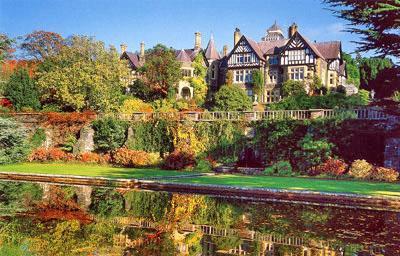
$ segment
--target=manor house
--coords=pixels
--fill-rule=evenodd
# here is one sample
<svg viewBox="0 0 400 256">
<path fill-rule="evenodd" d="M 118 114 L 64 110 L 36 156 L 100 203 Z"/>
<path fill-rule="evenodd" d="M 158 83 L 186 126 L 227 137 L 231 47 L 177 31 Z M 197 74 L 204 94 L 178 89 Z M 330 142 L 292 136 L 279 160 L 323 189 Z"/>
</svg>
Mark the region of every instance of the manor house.
<svg viewBox="0 0 400 256">
<path fill-rule="evenodd" d="M 217 49 L 212 35 L 205 49 L 201 48 L 201 32 L 195 32 L 195 39 L 194 48 L 177 50 L 176 55 L 177 60 L 182 63 L 181 69 L 184 77 L 194 77 L 192 62 L 199 54 L 203 57 L 203 66 L 208 67 L 207 80 L 211 92 L 216 92 L 221 85 L 225 84 L 229 73 L 233 83 L 243 88 L 249 96 L 253 97 L 253 86 L 252 73 L 257 70 L 261 71 L 264 77 L 264 89 L 258 102 L 266 104 L 278 101 L 282 98 L 281 93 L 282 84 L 288 80 L 304 81 L 306 91 L 314 76 L 318 76 L 322 81 L 323 86 L 328 89 L 333 89 L 346 83 L 346 68 L 342 56 L 341 41 L 319 42 L 311 41 L 300 33 L 297 24 L 293 23 L 289 28 L 286 36 L 276 21 L 272 26 L 268 28 L 264 36 L 258 42 L 242 34 L 238 28 L 233 32 L 234 46 L 230 52 L 225 44 L 221 55 Z M 144 44 L 142 42 L 139 53 L 128 52 L 125 45 L 121 45 L 122 58 L 128 59 L 134 77 L 136 69 L 144 64 Z M 193 98 L 193 89 L 186 80 L 179 82 L 177 98 Z"/>
</svg>

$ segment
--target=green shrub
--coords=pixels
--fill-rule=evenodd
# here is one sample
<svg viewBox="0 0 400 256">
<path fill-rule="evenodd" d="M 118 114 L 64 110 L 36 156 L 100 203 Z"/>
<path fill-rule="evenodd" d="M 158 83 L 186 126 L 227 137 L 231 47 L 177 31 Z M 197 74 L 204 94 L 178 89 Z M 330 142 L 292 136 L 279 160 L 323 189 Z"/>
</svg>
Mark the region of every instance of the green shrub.
<svg viewBox="0 0 400 256">
<path fill-rule="evenodd" d="M 212 172 L 213 168 L 212 164 L 206 159 L 201 159 L 197 161 L 197 163 L 194 168 L 194 171 L 201 172 Z"/>
<path fill-rule="evenodd" d="M 23 68 L 19 68 L 16 72 L 12 74 L 9 80 L 5 86 L 4 94 L 8 99 L 12 101 L 14 108 L 18 111 L 22 110 L 22 108 L 27 108 L 37 110 L 40 108 L 39 93 L 36 85 L 33 79 L 30 78 L 27 70 Z"/>
<path fill-rule="evenodd" d="M 292 168 L 291 164 L 287 161 L 280 161 L 266 168 L 265 169 L 263 173 L 264 175 L 279 176 L 291 176 L 294 174 Z"/>
<path fill-rule="evenodd" d="M 288 80 L 282 84 L 282 90 L 283 96 L 290 96 L 301 95 L 305 95 L 306 93 L 305 86 L 304 82 L 300 81 Z"/>
<path fill-rule="evenodd" d="M 64 144 L 62 144 L 61 149 L 67 152 L 72 152 L 75 144 L 76 144 L 78 140 L 77 139 L 75 135 L 70 133 L 66 137 Z"/>
<path fill-rule="evenodd" d="M 30 143 L 32 148 L 34 149 L 40 147 L 44 143 L 46 139 L 46 135 L 44 129 L 40 128 L 38 128 L 35 132 L 30 139 Z"/>
<path fill-rule="evenodd" d="M 120 147 L 124 144 L 126 136 L 126 128 L 127 126 L 125 122 L 111 118 L 105 118 L 99 119 L 94 121 L 92 125 L 95 132 L 94 135 L 94 141 L 96 149 L 101 152 L 108 152 Z"/>
<path fill-rule="evenodd" d="M 21 161 L 26 157 L 29 152 L 29 145 L 26 130 L 19 124 L 12 119 L 2 118 L 0 116 L 0 164 L 12 163 Z"/>
<path fill-rule="evenodd" d="M 223 85 L 218 91 L 215 95 L 214 102 L 214 110 L 219 111 L 247 111 L 252 109 L 252 102 L 249 96 L 246 95 L 245 90 L 236 85 Z"/>
<path fill-rule="evenodd" d="M 357 159 L 352 163 L 349 171 L 349 175 L 353 177 L 362 179 L 366 178 L 370 176 L 372 171 L 373 171 L 373 166 L 370 164 L 365 160 L 361 160 Z"/>
<path fill-rule="evenodd" d="M 321 164 L 327 160 L 332 156 L 332 149 L 334 145 L 325 139 L 320 139 L 316 140 L 311 137 L 308 133 L 298 144 L 299 150 L 295 151 L 294 153 L 296 164 L 300 171 L 306 172 L 312 168 Z"/>
</svg>

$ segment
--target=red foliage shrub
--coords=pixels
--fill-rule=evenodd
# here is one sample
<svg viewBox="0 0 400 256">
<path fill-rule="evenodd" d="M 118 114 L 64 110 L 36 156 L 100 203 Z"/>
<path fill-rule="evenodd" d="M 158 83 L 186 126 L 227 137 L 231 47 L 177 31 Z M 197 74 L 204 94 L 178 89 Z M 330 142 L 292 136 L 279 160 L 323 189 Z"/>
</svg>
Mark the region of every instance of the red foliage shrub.
<svg viewBox="0 0 400 256">
<path fill-rule="evenodd" d="M 171 170 L 175 170 L 184 169 L 184 168 L 193 166 L 196 163 L 194 155 L 192 153 L 179 151 L 175 150 L 175 151 L 171 153 L 165 158 L 165 162 L 164 163 L 163 168 Z"/>
<path fill-rule="evenodd" d="M 89 122 L 95 119 L 96 115 L 96 113 L 91 111 L 86 111 L 81 113 L 79 112 L 64 113 L 50 112 L 46 113 L 47 115 L 47 124 L 52 125 L 62 125 L 71 126 L 79 124 L 84 124 Z"/>
<path fill-rule="evenodd" d="M 77 156 L 77 160 L 86 163 L 100 163 L 101 161 L 102 156 L 96 153 L 90 152 L 84 152 Z"/>
<path fill-rule="evenodd" d="M 32 152 L 28 158 L 28 161 L 32 162 L 35 161 L 43 162 L 50 161 L 57 161 L 66 160 L 66 159 L 71 157 L 71 156 L 66 154 L 65 152 L 60 149 L 56 148 L 51 148 L 47 149 L 43 148 L 38 148 Z"/>
<path fill-rule="evenodd" d="M 338 176 L 343 175 L 346 171 L 348 166 L 344 161 L 337 159 L 332 159 L 332 158 L 327 160 L 323 163 L 309 170 L 308 174 L 313 176 L 316 175 L 322 174 L 326 174 L 334 176 Z"/>
<path fill-rule="evenodd" d="M 9 99 L 5 98 L 1 98 L 0 101 L 0 105 L 1 107 L 5 107 L 9 108 L 12 107 L 13 104 L 12 103 Z"/>
<path fill-rule="evenodd" d="M 148 166 L 150 163 L 150 158 L 148 153 L 144 151 L 140 151 L 132 150 L 125 148 L 119 148 L 114 151 L 112 157 L 114 165 L 115 164 L 120 166 L 129 167 L 141 167 Z"/>
</svg>

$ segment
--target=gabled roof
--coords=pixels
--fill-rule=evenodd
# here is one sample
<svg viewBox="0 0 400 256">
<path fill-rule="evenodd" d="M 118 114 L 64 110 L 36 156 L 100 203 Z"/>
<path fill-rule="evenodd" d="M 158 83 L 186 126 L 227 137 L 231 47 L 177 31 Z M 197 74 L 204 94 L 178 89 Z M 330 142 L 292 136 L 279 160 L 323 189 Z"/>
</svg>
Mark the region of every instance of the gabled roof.
<svg viewBox="0 0 400 256">
<path fill-rule="evenodd" d="M 348 77 L 347 76 L 346 67 L 346 63 L 344 60 L 343 62 L 339 67 L 339 75 L 344 76 Z"/>
<path fill-rule="evenodd" d="M 121 55 L 121 58 L 129 59 L 128 60 L 133 68 L 138 68 L 142 66 L 143 64 L 140 60 L 139 55 L 136 53 L 134 53 L 126 51 Z"/>
<path fill-rule="evenodd" d="M 216 49 L 213 36 L 211 34 L 211 37 L 208 43 L 205 53 L 205 55 L 208 60 L 213 59 L 219 59 L 221 58 L 220 55 Z"/>
<path fill-rule="evenodd" d="M 326 59 L 337 59 L 340 54 L 341 48 L 341 42 L 339 41 L 330 41 L 328 42 L 322 42 L 314 43 L 315 46 L 323 56 Z"/>
<path fill-rule="evenodd" d="M 280 39 L 282 40 L 268 41 L 264 41 L 258 42 L 259 47 L 263 53 L 264 55 L 279 54 L 288 41 L 287 39 Z"/>
<path fill-rule="evenodd" d="M 297 36 L 305 42 L 317 56 L 323 59 L 324 59 L 324 57 L 315 45 L 314 43 L 313 43 L 305 37 L 301 35 L 297 30 L 288 41 L 284 47 L 283 46 L 282 51 L 284 51 L 288 48 L 290 44 L 289 43 L 297 37 Z"/>
<path fill-rule="evenodd" d="M 190 56 L 188 54 L 183 48 L 181 51 L 179 51 L 176 57 L 176 60 L 180 62 L 188 62 L 188 63 L 192 62 L 192 60 Z"/>
<path fill-rule="evenodd" d="M 265 60 L 263 54 L 263 53 L 260 48 L 257 42 L 243 35 L 241 39 L 240 41 L 239 39 L 239 43 L 242 39 L 244 39 L 248 42 L 250 46 L 254 51 L 256 54 L 260 59 Z"/>
<path fill-rule="evenodd" d="M 202 50 L 200 49 L 183 49 L 183 50 L 190 58 L 192 62 L 201 51 L 202 53 Z M 175 53 L 176 57 L 178 57 L 178 56 L 182 50 L 176 50 Z"/>
</svg>

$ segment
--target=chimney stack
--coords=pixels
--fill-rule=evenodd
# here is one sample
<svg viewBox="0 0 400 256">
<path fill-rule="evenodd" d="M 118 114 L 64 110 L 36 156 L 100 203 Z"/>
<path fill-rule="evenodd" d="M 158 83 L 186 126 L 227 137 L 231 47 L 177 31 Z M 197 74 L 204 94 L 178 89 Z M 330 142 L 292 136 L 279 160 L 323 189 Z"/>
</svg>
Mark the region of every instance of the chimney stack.
<svg viewBox="0 0 400 256">
<path fill-rule="evenodd" d="M 241 33 L 239 28 L 236 28 L 234 34 L 234 46 L 237 44 L 241 37 Z"/>
<path fill-rule="evenodd" d="M 145 44 L 143 40 L 140 44 L 140 57 L 143 58 L 144 58 L 145 54 Z"/>
<path fill-rule="evenodd" d="M 120 45 L 121 53 L 122 55 L 127 49 L 127 45 L 126 44 L 122 44 Z"/>
<path fill-rule="evenodd" d="M 199 32 L 195 32 L 195 44 L 194 49 L 197 50 L 201 48 L 201 33 Z"/>
<path fill-rule="evenodd" d="M 227 56 L 228 54 L 228 45 L 224 45 L 223 48 L 223 56 Z"/>
<path fill-rule="evenodd" d="M 298 28 L 297 24 L 295 23 L 294 23 L 289 27 L 288 32 L 288 37 L 290 38 L 297 32 Z"/>
</svg>

